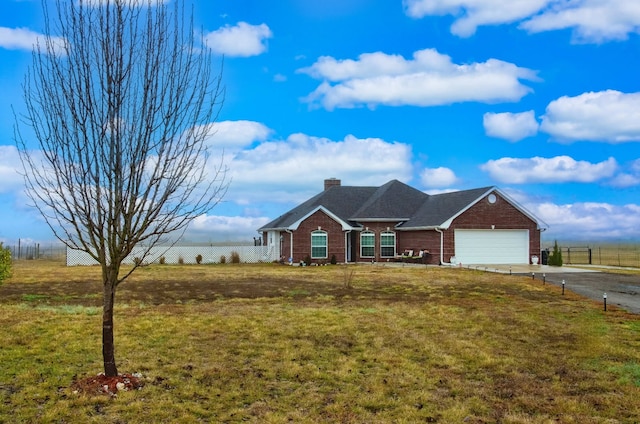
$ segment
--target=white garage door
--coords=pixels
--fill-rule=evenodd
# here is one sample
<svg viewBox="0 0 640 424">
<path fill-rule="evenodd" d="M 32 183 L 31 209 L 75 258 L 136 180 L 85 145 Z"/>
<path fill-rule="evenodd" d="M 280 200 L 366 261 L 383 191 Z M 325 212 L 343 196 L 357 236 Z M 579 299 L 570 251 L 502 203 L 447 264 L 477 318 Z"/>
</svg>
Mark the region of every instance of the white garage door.
<svg viewBox="0 0 640 424">
<path fill-rule="evenodd" d="M 464 264 L 529 264 L 529 234 L 528 230 L 455 230 L 455 254 L 457 262 Z"/>
</svg>

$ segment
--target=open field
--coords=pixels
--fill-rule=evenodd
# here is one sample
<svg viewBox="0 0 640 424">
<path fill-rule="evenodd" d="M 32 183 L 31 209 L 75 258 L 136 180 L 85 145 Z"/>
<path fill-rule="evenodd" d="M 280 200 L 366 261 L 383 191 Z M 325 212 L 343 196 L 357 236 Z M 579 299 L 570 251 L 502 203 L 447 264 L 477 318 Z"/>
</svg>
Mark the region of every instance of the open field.
<svg viewBox="0 0 640 424">
<path fill-rule="evenodd" d="M 121 372 L 142 372 L 147 383 L 141 391 L 119 392 L 117 397 L 77 395 L 69 388 L 74 379 L 102 370 L 99 268 L 93 267 L 66 268 L 61 262 L 23 261 L 15 263 L 14 276 L 0 287 L 0 422 L 103 422 L 116 423 L 155 422 L 356 423 L 419 422 L 462 423 L 639 423 L 640 417 L 640 317 L 614 308 L 605 313 L 600 304 L 570 293 L 562 296 L 558 287 L 519 277 L 471 270 L 414 267 L 394 268 L 365 265 L 297 268 L 274 265 L 149 266 L 138 271 L 118 292 L 116 314 L 116 354 Z"/>
<path fill-rule="evenodd" d="M 569 242 L 560 245 L 563 258 L 565 264 L 585 264 L 624 267 L 631 267 L 640 268 L 640 244 L 634 243 L 602 244 L 594 243 Z M 553 246 L 547 244 L 544 247 L 552 251 Z"/>
</svg>

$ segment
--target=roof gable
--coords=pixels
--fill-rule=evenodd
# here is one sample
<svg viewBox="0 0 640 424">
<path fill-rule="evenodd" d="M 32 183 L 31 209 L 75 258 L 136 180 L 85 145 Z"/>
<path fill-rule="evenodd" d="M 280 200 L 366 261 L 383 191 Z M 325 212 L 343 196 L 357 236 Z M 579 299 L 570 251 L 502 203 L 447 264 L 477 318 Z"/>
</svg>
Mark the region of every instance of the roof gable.
<svg viewBox="0 0 640 424">
<path fill-rule="evenodd" d="M 448 227 L 447 222 L 460 214 L 493 189 L 493 187 L 481 188 L 440 194 L 430 196 L 421 206 L 416 212 L 412 219 L 402 226 L 402 228 L 423 228 Z"/>
<path fill-rule="evenodd" d="M 348 230 L 353 228 L 349 223 L 345 221 L 335 214 L 323 206 L 319 206 L 314 209 L 310 211 L 292 224 L 289 227 L 290 230 L 297 230 L 301 223 L 312 215 L 319 211 L 323 212 L 332 219 L 342 226 L 342 230 Z"/>
<path fill-rule="evenodd" d="M 548 228 L 547 224 L 545 223 L 508 196 L 508 195 L 495 186 L 453 192 L 430 196 L 429 198 L 416 213 L 413 218 L 400 228 L 405 229 L 428 228 L 435 228 L 448 229 L 454 220 L 480 201 L 493 192 L 498 194 L 510 204 L 531 220 L 536 223 L 539 229 Z"/>
</svg>

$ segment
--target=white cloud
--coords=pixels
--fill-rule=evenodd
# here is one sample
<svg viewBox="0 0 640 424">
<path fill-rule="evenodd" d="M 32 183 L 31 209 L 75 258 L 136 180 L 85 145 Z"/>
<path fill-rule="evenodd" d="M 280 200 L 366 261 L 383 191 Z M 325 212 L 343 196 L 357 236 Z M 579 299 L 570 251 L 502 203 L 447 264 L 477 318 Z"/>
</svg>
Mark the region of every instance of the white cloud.
<svg viewBox="0 0 640 424">
<path fill-rule="evenodd" d="M 403 105 L 430 106 L 472 101 L 485 103 L 516 102 L 533 90 L 520 82 L 520 80 L 537 80 L 536 72 L 513 64 L 495 59 L 469 64 L 454 64 L 449 56 L 440 53 L 433 49 L 427 49 L 414 52 L 412 59 L 408 60 L 399 55 L 390 55 L 380 52 L 361 54 L 356 61 L 351 59 L 341 60 L 330 57 L 320 57 L 312 66 L 296 71 L 324 80 L 318 88 L 303 100 L 310 103 L 318 103 L 330 110 L 337 107 L 348 108 L 366 105 L 372 107 L 379 105 L 399 106 Z"/>
<path fill-rule="evenodd" d="M 635 204 L 617 205 L 606 203 L 597 203 L 589 202 L 559 205 L 549 202 L 544 202 L 539 204 L 529 204 L 525 206 L 541 219 L 549 224 L 549 230 L 544 234 L 545 238 L 571 240 L 586 240 L 590 241 L 606 239 L 617 240 L 637 240 L 640 236 L 640 205 Z"/>
<path fill-rule="evenodd" d="M 571 28 L 573 29 L 573 40 L 579 42 L 592 42 L 599 43 L 612 40 L 622 40 L 627 39 L 630 33 L 640 33 L 640 3 L 634 0 L 585 0 L 570 2 L 561 2 L 557 0 L 551 3 L 552 7 L 522 23 L 521 27 L 531 32 L 539 32 Z"/>
<path fill-rule="evenodd" d="M 256 230 L 272 220 L 272 218 L 264 217 L 229 216 L 207 215 L 203 215 L 196 218 L 189 226 L 183 237 L 184 240 L 195 241 L 201 241 L 214 240 L 218 241 L 233 240 L 248 240 L 259 235 Z"/>
<path fill-rule="evenodd" d="M 229 56 L 246 57 L 259 55 L 263 53 L 267 50 L 266 40 L 272 38 L 273 34 L 266 24 L 252 25 L 245 22 L 240 22 L 235 26 L 228 25 L 206 35 L 205 40 L 207 44 L 215 53 Z"/>
<path fill-rule="evenodd" d="M 637 240 L 640 236 L 640 204 L 624 204 L 618 205 L 601 202 L 582 202 L 561 204 L 554 202 L 552 198 L 507 187 L 506 191 L 509 196 L 548 225 L 548 229 L 541 235 L 548 241 L 558 240 L 571 241 L 585 240 L 591 242 L 601 240 Z"/>
<path fill-rule="evenodd" d="M 11 50 L 26 50 L 31 51 L 38 41 L 38 38 L 43 35 L 24 28 L 14 28 L 0 27 L 0 47 Z"/>
<path fill-rule="evenodd" d="M 284 141 L 269 141 L 239 152 L 230 159 L 229 165 L 232 182 L 225 200 L 241 204 L 248 204 L 267 201 L 280 203 L 285 202 L 300 202 L 322 190 L 324 178 L 335 177 L 341 179 L 343 184 L 356 185 L 380 185 L 392 179 L 397 179 L 407 181 L 411 179 L 411 146 L 402 143 L 388 142 L 378 138 L 361 139 L 351 135 L 346 136 L 342 142 L 300 134 L 293 134 Z"/>
<path fill-rule="evenodd" d="M 456 183 L 457 183 L 458 179 L 455 174 L 451 169 L 444 167 L 440 167 L 436 168 L 426 168 L 420 173 L 421 182 L 424 187 L 431 188 L 436 188 L 449 187 Z"/>
<path fill-rule="evenodd" d="M 640 92 L 626 94 L 612 89 L 599 92 L 588 92 L 575 97 L 564 96 L 548 104 L 540 129 L 560 141 L 568 142 L 577 141 L 599 141 L 613 143 L 619 143 L 633 141 L 640 141 Z"/>
<path fill-rule="evenodd" d="M 625 173 L 621 173 L 616 176 L 610 181 L 610 185 L 621 188 L 630 187 L 640 185 L 640 175 L 637 175 Z"/>
<path fill-rule="evenodd" d="M 478 26 L 501 24 L 519 21 L 535 14 L 552 1 L 550 0 L 442 0 L 437 1 L 429 0 L 404 0 L 405 13 L 414 18 L 435 15 L 453 15 L 457 18 L 450 29 L 453 34 L 463 37 L 468 37 L 474 34 Z"/>
<path fill-rule="evenodd" d="M 258 141 L 265 141 L 273 131 L 263 124 L 258 122 L 245 120 L 240 120 L 236 121 L 222 121 L 210 124 L 209 135 L 207 142 L 212 147 L 228 149 L 234 151 Z"/>
<path fill-rule="evenodd" d="M 632 33 L 640 33 L 640 3 L 633 0 L 511 0 L 404 0 L 405 13 L 414 18 L 421 18 L 425 16 L 453 15 L 455 20 L 451 28 L 453 34 L 463 37 L 473 36 L 479 26 L 505 24 L 519 22 L 521 28 L 533 33 L 553 30 L 572 29 L 574 40 L 580 42 L 600 42 L 625 39 Z"/>
<path fill-rule="evenodd" d="M 500 138 L 515 142 L 537 134 L 539 125 L 535 117 L 534 110 L 521 113 L 486 113 L 483 117 L 483 123 L 486 134 L 492 137 Z"/>
<path fill-rule="evenodd" d="M 640 159 L 635 159 L 637 160 L 631 162 L 627 169 L 622 172 L 614 177 L 609 183 L 611 185 L 615 187 L 626 188 L 624 187 L 640 186 Z"/>
<path fill-rule="evenodd" d="M 286 82 L 287 80 L 287 76 L 283 74 L 278 73 L 274 75 L 273 80 L 275 82 Z"/>
<path fill-rule="evenodd" d="M 26 28 L 14 28 L 0 27 L 0 48 L 11 50 L 23 50 L 32 51 L 39 42 L 44 50 L 44 43 L 45 37 L 44 35 L 30 30 Z M 53 44 L 58 52 L 62 53 L 62 47 L 65 43 L 63 38 L 57 37 L 50 37 Z"/>
<path fill-rule="evenodd" d="M 513 158 L 507 157 L 496 160 L 491 160 L 481 166 L 482 170 L 488 173 L 495 180 L 505 183 L 517 184 L 530 183 L 556 183 L 573 182 L 590 183 L 613 177 L 618 168 L 618 164 L 613 157 L 599 163 L 592 163 L 584 161 L 577 161 L 567 156 L 558 156 L 551 158 L 536 157 L 528 159 Z"/>
<path fill-rule="evenodd" d="M 21 162 L 18 152 L 15 146 L 7 145 L 0 145 L 0 193 L 3 193 L 15 190 L 22 186 L 24 181 L 22 175 L 19 173 L 22 171 Z"/>
</svg>

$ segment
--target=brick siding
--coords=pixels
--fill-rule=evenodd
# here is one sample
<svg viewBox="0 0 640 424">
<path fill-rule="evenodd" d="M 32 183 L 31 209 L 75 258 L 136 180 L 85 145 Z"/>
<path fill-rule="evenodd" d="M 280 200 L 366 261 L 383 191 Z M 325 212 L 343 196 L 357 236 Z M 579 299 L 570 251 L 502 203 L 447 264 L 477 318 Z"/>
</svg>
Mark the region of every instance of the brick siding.
<svg viewBox="0 0 640 424">
<path fill-rule="evenodd" d="M 455 254 L 454 233 L 455 229 L 491 229 L 493 224 L 494 229 L 529 229 L 529 257 L 540 254 L 540 233 L 536 223 L 496 193 L 497 201 L 492 204 L 485 199 L 481 200 L 454 220 L 449 229 L 444 232 L 443 260 L 447 262 Z M 368 222 L 363 225 L 375 234 L 375 258 L 360 258 L 360 231 L 350 232 L 352 251 L 351 260 L 357 262 L 374 260 L 381 263 L 390 259 L 380 257 L 380 234 L 388 230 L 396 233 L 396 253 L 400 254 L 406 250 L 413 250 L 416 256 L 420 250 L 428 250 L 427 263 L 440 264 L 441 234 L 433 230 L 409 231 L 395 231 L 396 222 Z M 328 234 L 328 255 L 326 259 L 312 260 L 317 263 L 328 262 L 334 254 L 338 262 L 345 262 L 345 233 L 339 224 L 322 211 L 317 211 L 305 220 L 293 234 L 293 262 L 298 263 L 307 256 L 311 256 L 311 233 L 319 228 Z M 283 231 L 282 254 L 287 260 L 291 253 L 290 245 L 291 235 Z"/>
<path fill-rule="evenodd" d="M 334 220 L 322 211 L 317 211 L 300 224 L 293 237 L 294 244 L 293 253 L 293 262 L 297 263 L 311 255 L 311 233 L 319 229 L 327 232 L 328 252 L 327 258 L 323 259 L 314 259 L 313 263 L 329 262 L 334 254 L 338 262 L 344 262 L 345 258 L 345 236 L 341 226 Z M 285 256 L 289 251 L 289 246 L 290 239 L 289 234 L 285 234 L 286 246 L 284 252 Z"/>
</svg>

